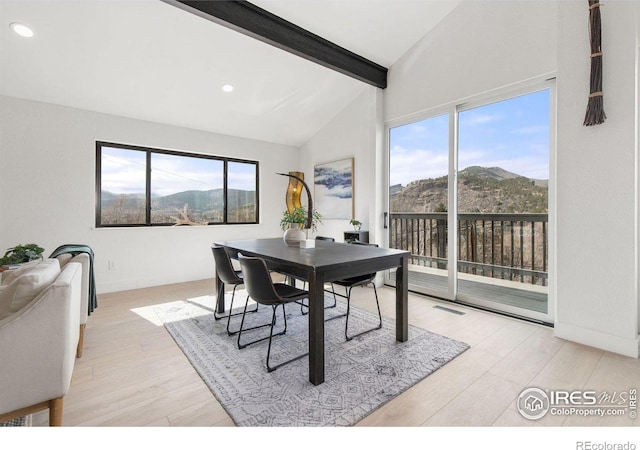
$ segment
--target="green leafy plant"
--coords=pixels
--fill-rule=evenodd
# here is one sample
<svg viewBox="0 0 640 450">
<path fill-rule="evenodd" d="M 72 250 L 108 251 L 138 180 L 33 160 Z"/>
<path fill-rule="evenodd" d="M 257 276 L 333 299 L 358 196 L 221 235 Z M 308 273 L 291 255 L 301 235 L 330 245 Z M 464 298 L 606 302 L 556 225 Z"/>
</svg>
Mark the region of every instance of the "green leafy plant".
<svg viewBox="0 0 640 450">
<path fill-rule="evenodd" d="M 9 248 L 2 258 L 0 258 L 0 264 L 5 265 L 18 264 L 28 262 L 33 260 L 40 259 L 44 249 L 36 244 L 27 244 L 23 245 L 18 245 L 12 248 Z"/>
<path fill-rule="evenodd" d="M 280 224 L 281 227 L 284 231 L 291 224 L 298 224 L 300 228 L 303 228 L 307 220 L 307 210 L 303 207 L 299 207 L 294 209 L 294 211 L 290 212 L 287 210 L 284 211 Z M 322 222 L 322 216 L 315 209 L 312 214 L 312 230 L 315 231 L 317 230 L 317 224 Z"/>
<path fill-rule="evenodd" d="M 355 231 L 359 231 L 362 225 L 363 224 L 359 221 L 355 219 L 351 219 L 349 223 L 353 226 Z"/>
</svg>

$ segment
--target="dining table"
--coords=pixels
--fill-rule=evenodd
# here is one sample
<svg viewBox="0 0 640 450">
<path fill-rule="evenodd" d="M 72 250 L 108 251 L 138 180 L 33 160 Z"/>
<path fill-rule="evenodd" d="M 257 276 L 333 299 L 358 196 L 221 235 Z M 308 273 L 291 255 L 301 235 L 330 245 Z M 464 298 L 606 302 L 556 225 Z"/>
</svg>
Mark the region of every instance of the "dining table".
<svg viewBox="0 0 640 450">
<path fill-rule="evenodd" d="M 304 248 L 286 245 L 282 238 L 264 238 L 215 242 L 215 245 L 225 247 L 232 259 L 237 258 L 238 253 L 247 256 L 263 258 L 270 270 L 303 280 L 308 281 L 309 303 L 308 323 L 309 343 L 309 381 L 316 386 L 325 381 L 325 364 L 324 289 L 325 283 L 356 276 L 388 270 L 395 270 L 395 318 L 396 340 L 402 342 L 408 341 L 408 268 L 409 252 L 402 250 L 317 240 L 312 248 Z M 216 274 L 217 293 L 224 292 L 224 284 Z M 224 302 L 218 302 L 219 314 L 224 312 Z"/>
</svg>

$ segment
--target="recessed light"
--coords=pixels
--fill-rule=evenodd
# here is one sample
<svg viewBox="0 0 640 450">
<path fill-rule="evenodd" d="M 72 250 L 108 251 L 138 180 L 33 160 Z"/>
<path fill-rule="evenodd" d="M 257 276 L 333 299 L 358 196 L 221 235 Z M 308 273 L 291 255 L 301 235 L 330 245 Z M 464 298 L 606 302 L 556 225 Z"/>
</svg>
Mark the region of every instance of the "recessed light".
<svg viewBox="0 0 640 450">
<path fill-rule="evenodd" d="M 225 92 L 232 92 L 234 90 L 234 86 L 230 84 L 226 84 L 222 86 L 222 90 Z"/>
<path fill-rule="evenodd" d="M 33 37 L 35 32 L 25 25 L 20 23 L 15 22 L 10 24 L 10 27 L 14 32 L 23 37 Z"/>
</svg>

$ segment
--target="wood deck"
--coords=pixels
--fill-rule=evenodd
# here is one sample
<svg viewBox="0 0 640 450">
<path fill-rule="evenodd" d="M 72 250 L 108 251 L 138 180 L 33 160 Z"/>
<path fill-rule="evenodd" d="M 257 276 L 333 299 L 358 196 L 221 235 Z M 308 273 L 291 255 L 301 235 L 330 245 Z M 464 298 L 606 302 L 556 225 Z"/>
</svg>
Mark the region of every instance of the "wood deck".
<svg viewBox="0 0 640 450">
<path fill-rule="evenodd" d="M 458 279 L 458 294 L 468 298 L 487 300 L 503 305 L 519 308 L 540 313 L 547 313 L 548 303 L 548 296 L 545 289 L 535 286 L 524 285 L 519 286 L 515 283 L 503 283 L 499 280 L 483 277 L 468 277 Z M 409 289 L 418 292 L 442 292 L 445 297 L 448 286 L 448 277 L 434 273 L 412 270 L 410 266 L 409 279 Z M 396 278 L 393 272 L 390 277 L 392 281 Z"/>
</svg>

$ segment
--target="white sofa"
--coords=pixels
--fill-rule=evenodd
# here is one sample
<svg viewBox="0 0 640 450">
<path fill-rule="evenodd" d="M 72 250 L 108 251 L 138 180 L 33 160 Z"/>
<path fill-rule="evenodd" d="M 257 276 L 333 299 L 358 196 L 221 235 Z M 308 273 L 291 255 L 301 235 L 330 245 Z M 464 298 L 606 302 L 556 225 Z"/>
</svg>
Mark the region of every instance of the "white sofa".
<svg viewBox="0 0 640 450">
<path fill-rule="evenodd" d="M 59 262 L 62 269 L 68 262 L 77 262 L 81 264 L 82 268 L 82 284 L 80 316 L 79 338 L 76 356 L 78 358 L 82 357 L 85 330 L 88 318 L 89 291 L 90 275 L 91 270 L 90 263 L 90 258 L 89 254 L 83 253 L 72 256 L 69 252 L 55 257 Z"/>
<path fill-rule="evenodd" d="M 0 423 L 49 408 L 49 425 L 56 426 L 62 425 L 62 399 L 68 391 L 75 362 L 79 335 L 82 276 L 82 265 L 77 262 L 68 262 L 61 271 L 58 259 L 53 258 L 30 264 L 10 272 L 3 273 L 3 283 L 0 288 Z"/>
</svg>

